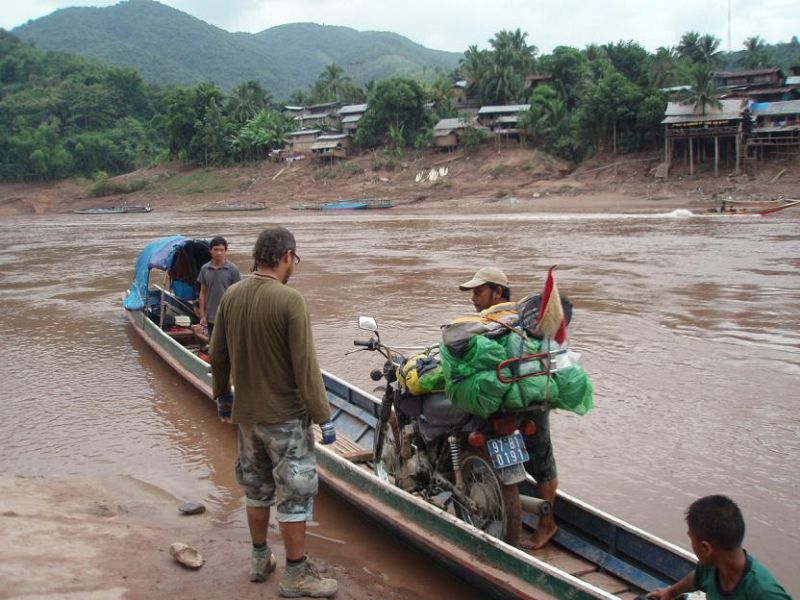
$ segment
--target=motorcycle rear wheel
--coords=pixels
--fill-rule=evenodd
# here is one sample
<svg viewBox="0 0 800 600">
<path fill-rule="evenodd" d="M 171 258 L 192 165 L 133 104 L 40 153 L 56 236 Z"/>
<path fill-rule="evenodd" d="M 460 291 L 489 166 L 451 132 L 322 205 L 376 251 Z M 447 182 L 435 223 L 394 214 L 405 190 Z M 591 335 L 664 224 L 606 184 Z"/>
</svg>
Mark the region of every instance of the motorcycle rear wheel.
<svg viewBox="0 0 800 600">
<path fill-rule="evenodd" d="M 521 535 L 521 524 L 522 510 L 518 485 L 503 485 L 495 471 L 488 456 L 484 451 L 468 450 L 462 454 L 461 461 L 464 486 L 463 491 L 477 506 L 477 510 L 470 510 L 456 502 L 455 509 L 458 517 L 480 529 L 514 546 L 518 546 Z"/>
</svg>

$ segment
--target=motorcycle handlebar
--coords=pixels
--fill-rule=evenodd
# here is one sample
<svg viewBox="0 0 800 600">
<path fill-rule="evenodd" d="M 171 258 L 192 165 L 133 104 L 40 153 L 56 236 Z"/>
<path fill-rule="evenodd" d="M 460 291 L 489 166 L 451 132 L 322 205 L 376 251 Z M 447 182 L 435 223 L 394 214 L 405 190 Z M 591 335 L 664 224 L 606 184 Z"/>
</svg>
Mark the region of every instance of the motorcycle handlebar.
<svg viewBox="0 0 800 600">
<path fill-rule="evenodd" d="M 374 349 L 374 341 L 373 339 L 367 340 L 359 340 L 357 339 L 353 342 L 355 346 L 360 346 L 365 347 L 370 349 Z"/>
</svg>

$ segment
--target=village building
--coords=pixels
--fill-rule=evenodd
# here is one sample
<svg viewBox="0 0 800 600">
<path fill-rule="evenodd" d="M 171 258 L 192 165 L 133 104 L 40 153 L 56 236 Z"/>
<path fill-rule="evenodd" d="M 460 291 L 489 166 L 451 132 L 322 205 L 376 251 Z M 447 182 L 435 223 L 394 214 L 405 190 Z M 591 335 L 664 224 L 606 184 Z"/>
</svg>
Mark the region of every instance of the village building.
<svg viewBox="0 0 800 600">
<path fill-rule="evenodd" d="M 478 110 L 481 105 L 479 96 L 468 96 L 469 83 L 465 80 L 460 80 L 453 83 L 451 87 L 450 100 L 458 115 L 463 118 L 471 118 L 477 115 Z"/>
<path fill-rule="evenodd" d="M 753 120 L 750 133 L 746 142 L 749 157 L 758 161 L 773 156 L 779 156 L 789 154 L 795 155 L 800 154 L 800 99 L 786 101 L 757 103 L 749 105 Z"/>
<path fill-rule="evenodd" d="M 337 101 L 312 105 L 307 107 L 299 114 L 294 115 L 293 118 L 298 125 L 300 129 L 311 128 L 327 129 L 338 127 L 338 118 L 336 112 L 340 105 Z"/>
<path fill-rule="evenodd" d="M 676 102 L 669 102 L 662 122 L 665 126 L 665 146 L 664 177 L 668 174 L 676 154 L 682 154 L 683 159 L 689 170 L 689 174 L 693 176 L 696 163 L 705 162 L 706 158 L 713 156 L 713 165 L 715 176 L 718 172 L 721 159 L 738 170 L 740 166 L 740 159 L 743 155 L 743 121 L 742 114 L 748 103 L 746 99 L 721 99 L 720 107 L 706 106 L 704 111 L 696 105 Z"/>
<path fill-rule="evenodd" d="M 714 84 L 717 89 L 721 91 L 734 91 L 738 89 L 748 90 L 758 87 L 770 88 L 784 85 L 784 76 L 782 70 L 778 68 L 770 68 L 766 69 L 760 69 L 726 72 L 714 72 Z"/>
<path fill-rule="evenodd" d="M 368 105 L 366 104 L 358 104 L 354 105 L 347 105 L 340 108 L 337 112 L 339 127 L 341 131 L 352 135 L 357 128 L 359 122 L 366 112 Z"/>
<path fill-rule="evenodd" d="M 533 74 L 535 75 L 527 75 L 525 78 L 525 89 L 530 92 L 540 85 L 546 84 L 550 84 L 553 80 L 552 76 Z"/>
<path fill-rule="evenodd" d="M 285 105 L 283 108 L 282 112 L 287 118 L 293 119 L 298 116 L 302 115 L 305 111 L 305 107 L 301 106 Z"/>
<path fill-rule="evenodd" d="M 434 127 L 434 148 L 452 150 L 458 147 L 464 131 L 474 125 L 472 122 L 462 118 L 446 118 L 439 121 Z"/>
<path fill-rule="evenodd" d="M 519 127 L 519 123 L 520 115 L 530 109 L 530 104 L 517 104 L 513 105 L 482 106 L 479 110 L 477 116 L 477 120 L 480 125 L 487 128 L 495 138 L 498 146 L 502 140 L 507 142 L 512 139 L 521 144 L 525 133 L 523 129 Z"/>
<path fill-rule="evenodd" d="M 323 163 L 329 162 L 331 163 L 338 159 L 342 159 L 347 158 L 352 148 L 352 142 L 350 136 L 346 133 L 332 133 L 319 135 L 311 147 L 313 157 Z"/>
<path fill-rule="evenodd" d="M 314 144 L 322 131 L 318 129 L 308 129 L 306 130 L 299 130 L 286 134 L 284 141 L 286 148 L 290 155 L 295 156 L 310 153 Z"/>
</svg>

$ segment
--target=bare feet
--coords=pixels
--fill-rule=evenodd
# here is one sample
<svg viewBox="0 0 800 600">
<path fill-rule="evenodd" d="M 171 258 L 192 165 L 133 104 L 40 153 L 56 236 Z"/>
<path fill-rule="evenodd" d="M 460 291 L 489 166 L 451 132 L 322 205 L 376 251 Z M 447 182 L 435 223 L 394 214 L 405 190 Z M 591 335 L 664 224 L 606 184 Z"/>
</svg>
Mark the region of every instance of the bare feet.
<svg viewBox="0 0 800 600">
<path fill-rule="evenodd" d="M 529 550 L 538 550 L 545 546 L 551 540 L 558 530 L 558 526 L 554 525 L 548 527 L 546 526 L 541 527 L 534 532 L 530 539 L 520 542 L 520 547 Z"/>
</svg>

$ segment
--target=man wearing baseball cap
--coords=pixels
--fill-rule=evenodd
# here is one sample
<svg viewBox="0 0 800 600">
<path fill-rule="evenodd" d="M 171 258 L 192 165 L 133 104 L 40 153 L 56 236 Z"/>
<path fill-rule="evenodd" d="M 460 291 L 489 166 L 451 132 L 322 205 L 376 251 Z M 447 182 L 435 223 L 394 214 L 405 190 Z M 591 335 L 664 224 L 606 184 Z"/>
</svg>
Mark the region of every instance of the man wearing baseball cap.
<svg viewBox="0 0 800 600">
<path fill-rule="evenodd" d="M 532 419 L 536 425 L 536 433 L 532 436 L 523 436 L 526 446 L 531 458 L 525 465 L 527 472 L 536 479 L 538 496 L 554 505 L 556 498 L 558 480 L 549 427 L 549 409 L 534 411 Z M 472 291 L 472 303 L 478 313 L 496 304 L 510 300 L 510 283 L 504 272 L 498 268 L 489 266 L 479 269 L 471 279 L 459 286 L 460 291 Z M 539 525 L 530 539 L 522 542 L 521 547 L 528 549 L 539 549 L 546 545 L 559 529 L 552 514 L 540 518 Z"/>
<path fill-rule="evenodd" d="M 493 267 L 483 267 L 476 272 L 472 279 L 459 286 L 460 291 L 472 291 L 472 300 L 475 310 L 479 312 L 499 303 L 510 300 L 510 291 L 508 279 L 501 269 Z"/>
</svg>

